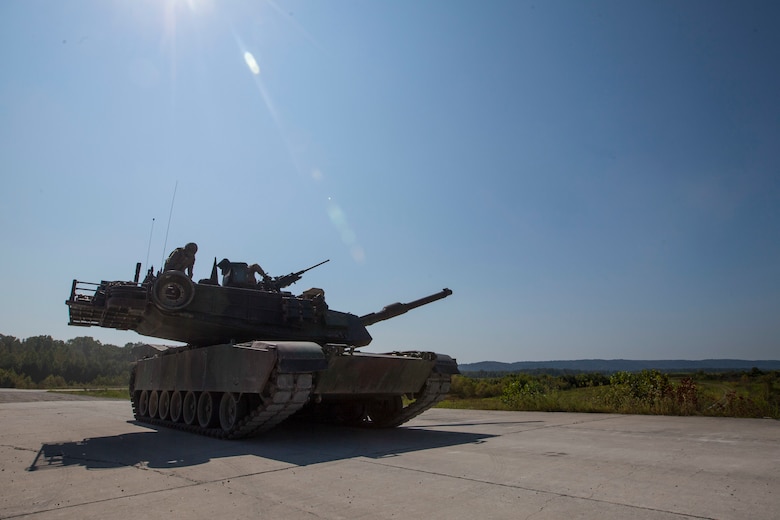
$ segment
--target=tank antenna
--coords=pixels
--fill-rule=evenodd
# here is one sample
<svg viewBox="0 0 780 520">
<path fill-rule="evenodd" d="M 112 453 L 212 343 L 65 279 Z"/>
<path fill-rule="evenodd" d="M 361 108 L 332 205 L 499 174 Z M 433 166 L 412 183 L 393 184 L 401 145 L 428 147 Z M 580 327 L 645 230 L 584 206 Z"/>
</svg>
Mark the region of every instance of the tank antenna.
<svg viewBox="0 0 780 520">
<path fill-rule="evenodd" d="M 150 236 L 147 251 L 146 263 L 144 264 L 147 266 L 147 270 L 149 267 L 149 259 L 151 244 L 154 226 L 155 220 L 153 216 L 151 225 Z"/>
<path fill-rule="evenodd" d="M 167 251 L 167 246 L 168 234 L 170 226 L 177 188 L 178 184 L 178 180 L 177 180 L 174 188 L 170 210 L 168 224 L 166 229 L 166 233 L 164 242 L 163 253 L 163 257 L 161 260 L 161 271 L 164 267 L 165 251 Z"/>
</svg>

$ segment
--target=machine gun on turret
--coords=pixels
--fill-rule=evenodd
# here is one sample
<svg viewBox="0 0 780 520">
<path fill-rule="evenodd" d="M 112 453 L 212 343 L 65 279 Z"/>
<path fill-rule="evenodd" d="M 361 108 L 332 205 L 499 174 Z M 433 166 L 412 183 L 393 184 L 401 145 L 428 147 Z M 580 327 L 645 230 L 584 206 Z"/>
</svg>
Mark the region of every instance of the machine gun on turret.
<svg viewBox="0 0 780 520">
<path fill-rule="evenodd" d="M 264 280 L 265 285 L 267 286 L 267 290 L 280 291 L 300 280 L 304 273 L 330 261 L 328 259 L 315 265 L 305 269 L 285 275 L 276 277 L 271 277 L 267 280 Z"/>
<path fill-rule="evenodd" d="M 361 322 L 364 326 L 369 326 L 378 322 L 393 318 L 416 308 L 444 298 L 452 294 L 452 290 L 446 288 L 441 291 L 419 299 L 406 303 L 401 303 L 397 302 L 386 306 L 380 311 L 359 317 Z"/>
</svg>

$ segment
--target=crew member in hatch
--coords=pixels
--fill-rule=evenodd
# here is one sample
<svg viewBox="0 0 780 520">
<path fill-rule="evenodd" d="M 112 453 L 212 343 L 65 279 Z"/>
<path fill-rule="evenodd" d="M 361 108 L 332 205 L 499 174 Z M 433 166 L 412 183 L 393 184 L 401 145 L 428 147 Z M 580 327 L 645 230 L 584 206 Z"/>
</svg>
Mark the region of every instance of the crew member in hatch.
<svg viewBox="0 0 780 520">
<path fill-rule="evenodd" d="M 186 272 L 190 278 L 192 278 L 195 259 L 195 255 L 198 249 L 197 244 L 193 243 L 189 243 L 182 247 L 176 248 L 169 256 L 164 265 L 164 271 L 174 270 L 179 271 Z"/>
</svg>

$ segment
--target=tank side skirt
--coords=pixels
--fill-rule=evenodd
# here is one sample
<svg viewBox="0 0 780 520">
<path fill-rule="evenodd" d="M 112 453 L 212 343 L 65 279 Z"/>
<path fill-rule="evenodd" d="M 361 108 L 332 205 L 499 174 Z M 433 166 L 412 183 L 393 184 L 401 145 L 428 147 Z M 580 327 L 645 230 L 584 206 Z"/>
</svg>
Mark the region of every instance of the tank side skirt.
<svg viewBox="0 0 780 520">
<path fill-rule="evenodd" d="M 396 417 L 380 423 L 374 423 L 369 420 L 366 424 L 366 426 L 374 427 L 389 428 L 398 426 L 421 414 L 435 405 L 446 397 L 450 390 L 451 376 L 448 374 L 441 374 L 433 372 L 427 380 L 423 388 L 417 396 L 416 400 L 409 405 L 401 409 Z"/>
<path fill-rule="evenodd" d="M 455 360 L 448 356 L 431 352 L 408 351 L 383 354 L 368 354 L 336 356 L 331 358 L 331 365 L 326 374 L 319 374 L 313 395 L 318 399 L 322 397 L 324 409 L 318 410 L 317 400 L 313 405 L 313 419 L 332 423 L 334 417 L 326 411 L 342 404 L 348 407 L 353 403 L 359 406 L 365 406 L 362 419 L 356 422 L 348 418 L 344 424 L 373 428 L 389 428 L 398 426 L 421 414 L 443 400 L 450 391 L 451 375 L 459 373 Z M 387 400 L 389 396 L 402 394 L 412 399 L 411 403 L 394 411 L 388 410 L 384 403 L 392 407 L 392 401 Z M 384 375 L 390 375 L 389 380 L 382 381 Z M 375 411 L 379 415 L 371 417 Z M 345 381 L 353 384 L 344 385 Z"/>
<path fill-rule="evenodd" d="M 227 391 L 239 393 L 259 393 L 265 386 L 266 382 L 277 362 L 277 351 L 266 344 L 257 342 L 252 344 L 224 345 L 175 351 L 147 359 L 140 360 L 137 364 L 135 387 L 140 390 L 197 391 Z"/>
<path fill-rule="evenodd" d="M 372 422 L 370 416 L 367 425 L 373 427 L 389 428 L 398 426 L 421 414 L 434 406 L 446 397 L 450 390 L 452 374 L 460 374 L 455 360 L 448 355 L 418 352 L 398 352 L 394 355 L 407 356 L 417 356 L 425 358 L 434 358 L 436 362 L 435 368 L 429 376 L 420 392 L 415 395 L 416 400 L 400 410 L 397 416 L 393 418 L 388 418 L 380 422 Z"/>
</svg>

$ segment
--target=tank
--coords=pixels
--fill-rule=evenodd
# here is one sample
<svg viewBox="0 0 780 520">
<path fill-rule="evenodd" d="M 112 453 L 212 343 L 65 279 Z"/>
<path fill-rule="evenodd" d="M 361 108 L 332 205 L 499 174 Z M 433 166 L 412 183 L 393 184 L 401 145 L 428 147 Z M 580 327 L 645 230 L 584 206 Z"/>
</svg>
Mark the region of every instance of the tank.
<svg viewBox="0 0 780 520">
<path fill-rule="evenodd" d="M 284 289 L 296 282 L 308 271 L 328 261 L 277 278 L 264 275 L 258 283 L 249 264 L 214 259 L 211 277 L 194 282 L 184 271 L 147 272 L 145 279 L 139 282 L 140 264 L 136 265 L 134 281 L 103 281 L 96 283 L 73 280 L 69 300 L 69 326 L 94 326 L 135 331 L 143 335 L 186 343 L 183 347 L 160 347 L 160 353 L 138 360 L 132 368 L 129 389 L 135 420 L 227 439 L 243 438 L 263 433 L 290 417 L 359 427 L 382 428 L 397 427 L 435 405 L 448 394 L 452 374 L 459 373 L 456 361 L 447 355 L 421 351 L 398 351 L 379 354 L 358 351 L 373 340 L 366 327 L 452 295 L 450 288 L 407 303 L 392 303 L 379 311 L 360 316 L 328 308 L 323 289 L 311 288 L 298 295 Z"/>
</svg>

